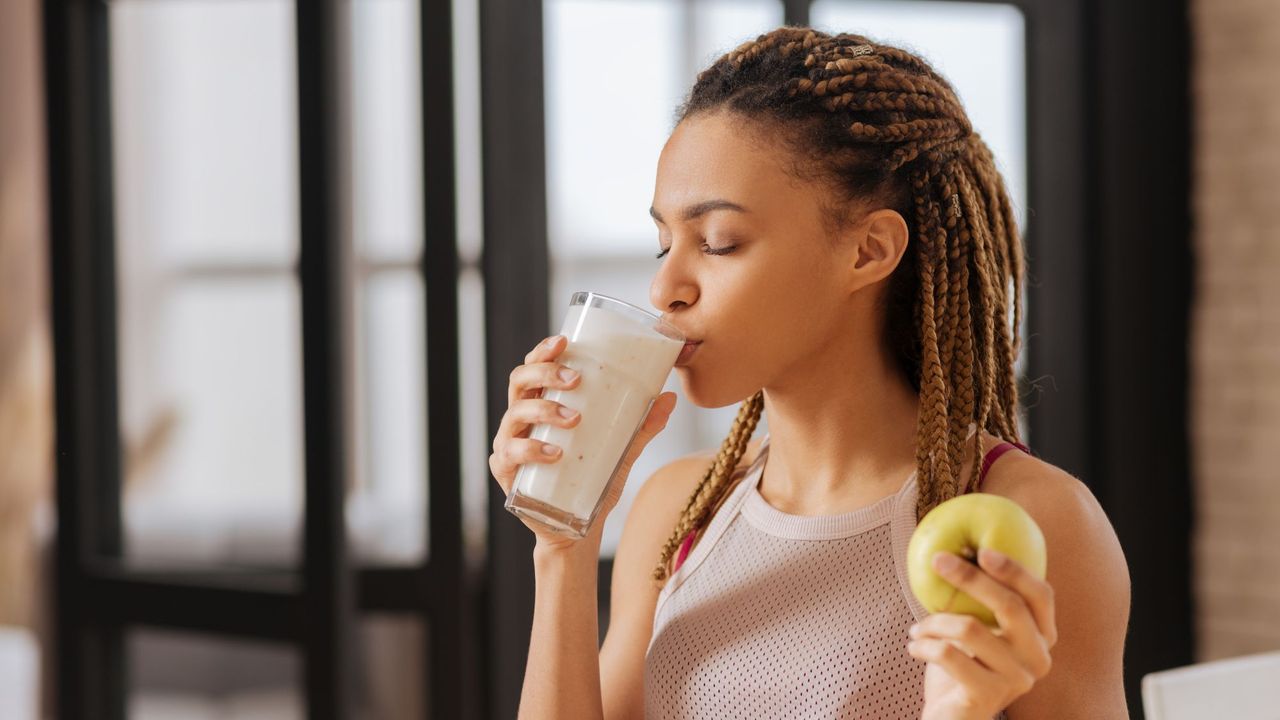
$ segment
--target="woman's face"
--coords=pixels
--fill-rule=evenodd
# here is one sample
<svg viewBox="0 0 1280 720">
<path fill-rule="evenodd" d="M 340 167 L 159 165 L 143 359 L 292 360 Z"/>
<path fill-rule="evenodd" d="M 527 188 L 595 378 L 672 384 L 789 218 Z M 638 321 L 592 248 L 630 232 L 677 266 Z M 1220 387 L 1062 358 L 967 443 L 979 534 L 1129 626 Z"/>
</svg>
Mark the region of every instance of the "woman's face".
<svg viewBox="0 0 1280 720">
<path fill-rule="evenodd" d="M 650 287 L 650 302 L 693 341 L 702 341 L 691 357 L 677 369 L 689 400 L 701 407 L 719 407 L 742 401 L 761 387 L 779 387 L 804 378 L 810 363 L 843 351 L 876 334 L 866 331 L 875 306 L 855 291 L 868 284 L 867 271 L 853 269 L 860 264 L 858 242 L 831 241 L 822 220 L 820 185 L 798 180 L 784 168 L 790 160 L 780 142 L 772 143 L 733 113 L 714 113 L 685 118 L 673 132 L 659 158 L 653 208 L 660 250 L 666 251 Z M 849 233 L 866 233 L 865 223 L 850 228 Z"/>
</svg>

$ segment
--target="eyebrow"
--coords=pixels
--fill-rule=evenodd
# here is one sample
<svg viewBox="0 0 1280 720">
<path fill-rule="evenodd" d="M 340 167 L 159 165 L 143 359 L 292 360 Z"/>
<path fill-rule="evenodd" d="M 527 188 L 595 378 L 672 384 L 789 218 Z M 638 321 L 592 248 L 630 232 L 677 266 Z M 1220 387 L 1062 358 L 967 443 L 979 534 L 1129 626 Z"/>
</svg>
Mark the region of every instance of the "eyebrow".
<svg viewBox="0 0 1280 720">
<path fill-rule="evenodd" d="M 695 219 L 709 212 L 716 210 L 731 210 L 743 213 L 750 212 L 745 208 L 728 200 L 718 199 L 711 199 L 686 207 L 680 214 L 681 219 L 687 222 Z M 659 222 L 665 222 L 661 215 L 652 205 L 649 210 L 650 216 Z"/>
</svg>

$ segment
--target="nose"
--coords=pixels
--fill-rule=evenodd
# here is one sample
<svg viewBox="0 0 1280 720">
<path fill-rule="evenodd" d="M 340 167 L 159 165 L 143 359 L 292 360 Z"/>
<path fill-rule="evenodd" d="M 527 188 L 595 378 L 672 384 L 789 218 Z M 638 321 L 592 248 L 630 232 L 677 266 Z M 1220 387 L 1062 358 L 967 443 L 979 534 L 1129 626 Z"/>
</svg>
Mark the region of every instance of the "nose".
<svg viewBox="0 0 1280 720">
<path fill-rule="evenodd" d="M 691 305 L 697 301 L 698 295 L 697 285 L 687 267 L 687 263 L 679 249 L 673 246 L 655 274 L 650 286 L 650 303 L 661 312 L 672 312 L 682 306 Z"/>
</svg>

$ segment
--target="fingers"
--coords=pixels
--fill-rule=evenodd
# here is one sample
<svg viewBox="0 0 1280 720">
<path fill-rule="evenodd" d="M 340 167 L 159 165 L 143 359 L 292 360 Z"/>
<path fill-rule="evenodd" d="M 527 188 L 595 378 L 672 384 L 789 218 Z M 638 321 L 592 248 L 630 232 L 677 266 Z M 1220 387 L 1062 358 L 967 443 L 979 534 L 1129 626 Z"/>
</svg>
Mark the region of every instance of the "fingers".
<svg viewBox="0 0 1280 720">
<path fill-rule="evenodd" d="M 1054 591 L 1051 585 L 1032 574 L 1016 561 L 996 551 L 984 548 L 979 553 L 979 564 L 988 574 L 1020 594 L 1029 608 L 1040 632 L 1050 648 L 1056 644 L 1057 636 L 1055 619 Z"/>
<path fill-rule="evenodd" d="M 509 494 L 516 470 L 521 465 L 531 463 L 549 464 L 559 461 L 563 451 L 557 446 L 528 438 L 512 438 L 499 445 L 489 457 L 490 470 L 504 491 Z"/>
<path fill-rule="evenodd" d="M 991 670 L 983 667 L 975 660 L 950 642 L 934 637 L 911 641 L 908 645 L 908 652 L 914 657 L 940 666 L 955 680 L 980 694 L 993 693 L 1003 685 L 998 675 Z"/>
<path fill-rule="evenodd" d="M 520 399 L 537 396 L 542 389 L 557 389 L 568 390 L 577 386 L 581 378 L 579 373 L 571 368 L 552 362 L 539 362 L 532 364 L 527 364 L 516 367 L 512 372 L 509 379 L 508 406 L 513 405 Z"/>
<path fill-rule="evenodd" d="M 1025 597 L 1015 588 L 989 574 L 984 567 L 977 566 L 949 553 L 939 553 L 934 559 L 934 568 L 949 582 L 989 608 L 996 617 L 1002 636 L 1006 638 L 1022 665 L 1037 677 L 1043 677 L 1048 671 L 1051 663 L 1048 650 L 1056 638 L 1044 635 L 1031 605 L 1042 605 L 1047 596 L 1042 589 L 1033 589 L 1031 597 Z M 1002 564 L 1000 570 L 1007 579 L 1021 572 L 1025 577 L 1017 581 L 1019 586 L 1031 588 L 1037 584 L 1045 584 L 1006 556 L 1007 564 Z M 1040 610 L 1049 613 L 1046 622 L 1052 631 L 1053 623 L 1051 605 Z M 997 558 L 988 553 L 986 563 L 1000 564 Z M 956 562 L 945 561 L 949 557 Z"/>
<path fill-rule="evenodd" d="M 581 414 L 575 410 L 555 401 L 537 398 L 517 400 L 503 416 L 498 432 L 494 440 L 494 450 L 507 437 L 527 437 L 529 429 L 535 424 L 546 424 L 564 428 L 571 428 L 581 423 Z"/>
<path fill-rule="evenodd" d="M 525 356 L 524 363 L 529 364 L 548 361 L 552 360 L 562 352 L 567 343 L 565 336 L 561 335 L 554 335 L 543 340 Z"/>
<path fill-rule="evenodd" d="M 1035 626 L 1035 621 L 1026 602 L 1015 590 L 996 580 L 977 566 L 952 553 L 940 552 L 933 557 L 933 568 L 946 580 L 989 608 L 995 616 L 1001 628 L 1008 630 L 1018 626 Z"/>
<path fill-rule="evenodd" d="M 909 634 L 913 640 L 934 639 L 948 641 L 958 645 L 959 649 L 978 660 L 980 664 L 1002 676 L 1013 679 L 1015 686 L 1023 681 L 1034 682 L 1034 678 L 1019 661 L 1010 645 L 990 628 L 972 616 L 949 613 L 935 613 L 912 627 Z"/>
</svg>

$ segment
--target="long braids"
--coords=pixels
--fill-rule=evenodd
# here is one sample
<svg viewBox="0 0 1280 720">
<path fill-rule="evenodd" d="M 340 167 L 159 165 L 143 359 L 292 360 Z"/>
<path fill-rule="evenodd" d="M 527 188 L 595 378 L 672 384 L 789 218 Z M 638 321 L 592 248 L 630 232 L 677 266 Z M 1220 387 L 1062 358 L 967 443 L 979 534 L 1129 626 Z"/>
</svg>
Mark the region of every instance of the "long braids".
<svg viewBox="0 0 1280 720">
<path fill-rule="evenodd" d="M 951 86 L 917 55 L 851 34 L 832 35 L 801 27 L 783 27 L 729 51 L 700 74 L 678 118 L 722 109 L 784 132 L 777 133 L 804 162 L 795 164 L 797 173 L 823 173 L 846 201 L 830 208 L 832 227 L 842 227 L 852 201 L 871 199 L 898 210 L 910 226 L 911 246 L 890 278 L 886 304 L 886 339 L 921 401 L 917 433 L 917 519 L 942 501 L 973 490 L 979 476 L 981 431 L 1019 441 L 1017 385 L 1014 372 L 1022 310 L 1023 253 L 1011 202 L 990 150 L 976 133 Z M 743 405 L 716 457 L 686 505 L 661 552 L 653 577 L 662 582 L 669 574 L 672 557 L 688 534 L 701 530 L 740 476 L 736 471 L 763 410 L 763 393 L 757 391 Z M 965 440 L 972 425 L 976 427 L 968 487 L 958 486 Z"/>
</svg>

